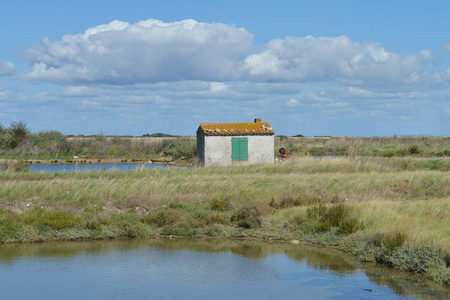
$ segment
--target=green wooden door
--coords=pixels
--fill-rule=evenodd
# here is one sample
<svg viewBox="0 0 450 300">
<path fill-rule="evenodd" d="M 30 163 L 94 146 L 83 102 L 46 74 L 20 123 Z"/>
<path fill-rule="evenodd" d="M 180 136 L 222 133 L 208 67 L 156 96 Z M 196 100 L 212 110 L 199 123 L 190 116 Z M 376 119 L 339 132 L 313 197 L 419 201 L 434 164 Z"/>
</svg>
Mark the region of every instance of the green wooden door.
<svg viewBox="0 0 450 300">
<path fill-rule="evenodd" d="M 248 138 L 232 138 L 232 161 L 248 161 Z"/>
</svg>

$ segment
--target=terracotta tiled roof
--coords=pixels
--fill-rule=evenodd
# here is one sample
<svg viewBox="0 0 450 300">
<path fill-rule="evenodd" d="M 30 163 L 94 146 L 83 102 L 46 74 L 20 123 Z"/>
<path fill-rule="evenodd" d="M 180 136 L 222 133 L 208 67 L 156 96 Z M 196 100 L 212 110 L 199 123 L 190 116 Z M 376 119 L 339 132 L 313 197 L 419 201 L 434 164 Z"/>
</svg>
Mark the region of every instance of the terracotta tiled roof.
<svg viewBox="0 0 450 300">
<path fill-rule="evenodd" d="M 201 123 L 199 128 L 203 131 L 205 135 L 214 136 L 230 136 L 245 135 L 273 135 L 274 131 L 270 124 L 266 123 L 259 122 L 257 123 Z"/>
</svg>

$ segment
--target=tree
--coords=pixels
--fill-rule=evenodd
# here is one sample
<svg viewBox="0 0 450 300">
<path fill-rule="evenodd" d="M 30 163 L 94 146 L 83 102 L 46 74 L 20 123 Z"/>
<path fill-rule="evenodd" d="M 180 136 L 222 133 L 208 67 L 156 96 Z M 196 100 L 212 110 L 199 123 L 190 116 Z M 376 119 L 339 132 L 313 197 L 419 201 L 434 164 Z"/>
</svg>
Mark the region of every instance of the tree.
<svg viewBox="0 0 450 300">
<path fill-rule="evenodd" d="M 11 136 L 10 143 L 9 143 L 11 148 L 15 148 L 19 146 L 26 138 L 29 133 L 29 129 L 27 127 L 26 123 L 25 123 L 21 121 L 12 121 L 9 130 L 8 130 Z"/>
<path fill-rule="evenodd" d="M 6 147 L 8 143 L 7 142 L 7 137 L 6 132 L 7 134 L 7 130 L 0 122 L 0 148 Z"/>
</svg>

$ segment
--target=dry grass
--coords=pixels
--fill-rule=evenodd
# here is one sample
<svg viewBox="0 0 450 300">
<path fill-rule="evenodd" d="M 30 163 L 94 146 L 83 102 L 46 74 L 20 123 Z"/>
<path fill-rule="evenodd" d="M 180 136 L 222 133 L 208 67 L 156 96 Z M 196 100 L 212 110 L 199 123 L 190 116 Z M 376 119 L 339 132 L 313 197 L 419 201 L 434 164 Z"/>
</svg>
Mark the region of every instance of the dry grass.
<svg viewBox="0 0 450 300">
<path fill-rule="evenodd" d="M 290 153 L 296 155 L 328 155 L 351 156 L 380 156 L 384 157 L 403 156 L 421 156 L 425 157 L 442 156 L 450 156 L 450 137 L 414 136 L 407 136 L 397 137 L 322 137 L 306 138 L 284 137 L 277 137 L 276 142 L 277 149 L 283 147 Z"/>
<path fill-rule="evenodd" d="M 261 238 L 296 239 L 340 247 L 364 258 L 402 265 L 393 259 L 396 251 L 387 254 L 370 243 L 376 236 L 401 236 L 405 247 L 429 247 L 439 252 L 441 264 L 422 271 L 441 282 L 447 282 L 444 258 L 450 248 L 450 184 L 449 159 L 430 160 L 407 158 L 348 158 L 315 160 L 310 158 L 297 158 L 289 161 L 272 165 L 213 168 L 185 168 L 75 173 L 64 174 L 0 172 L 0 241 L 30 241 L 54 239 L 97 238 L 124 236 L 143 236 L 163 234 L 190 235 L 200 233 L 212 236 L 252 236 Z M 68 215 L 60 214 L 56 223 L 61 229 L 45 220 L 42 216 L 54 216 L 49 211 L 59 211 L 73 214 L 77 218 L 70 219 Z M 328 216 L 314 219 L 308 211 L 320 204 L 325 206 Z M 337 220 L 335 209 L 343 205 L 347 208 Z M 32 214 L 35 208 L 44 207 L 43 215 Z M 441 271 L 432 273 L 432 269 Z"/>
<path fill-rule="evenodd" d="M 448 251 L 450 244 L 450 226 L 450 197 L 435 199 L 419 199 L 412 201 L 372 201 L 354 204 L 354 206 L 360 219 L 364 221 L 368 228 L 365 232 L 366 236 L 371 236 L 378 232 L 391 233 L 397 231 L 404 233 L 407 237 L 408 244 L 415 246 L 426 245 L 446 251 Z"/>
<path fill-rule="evenodd" d="M 272 199 L 279 200 L 287 198 L 301 199 L 309 203 L 307 198 L 318 199 L 325 203 L 338 199 L 352 202 L 388 199 L 398 201 L 445 197 L 450 194 L 449 172 L 429 170 L 426 165 L 421 165 L 410 158 L 408 165 L 415 165 L 415 171 L 397 169 L 394 163 L 388 158 L 384 162 L 349 158 L 316 160 L 305 158 L 269 166 L 252 166 L 233 168 L 202 168 L 159 170 L 140 170 L 128 172 L 117 171 L 65 174 L 0 173 L 1 186 L 0 193 L 1 205 L 20 207 L 24 203 L 57 208 L 78 210 L 89 204 L 107 204 L 114 208 L 129 207 L 134 204 L 155 207 L 174 202 L 207 204 L 209 200 L 227 197 L 240 204 L 251 202 L 269 203 Z M 442 169 L 448 169 L 449 161 L 445 160 Z"/>
<path fill-rule="evenodd" d="M 192 160 L 195 153 L 196 142 L 195 137 L 171 138 L 162 138 L 115 136 L 105 136 L 101 135 L 86 137 L 66 137 L 56 131 L 29 134 L 26 139 L 16 147 L 11 148 L 1 141 L 6 141 L 0 132 L 0 158 L 13 158 L 25 160 L 38 159 L 72 159 L 74 155 L 81 157 L 92 156 L 104 159 L 113 157 L 130 159 L 137 158 L 144 158 L 154 160 L 171 157 L 177 159 L 184 157 Z M 324 137 L 304 138 L 277 136 L 275 140 L 276 156 L 279 148 L 285 148 L 287 152 L 295 157 L 308 155 L 317 156 L 336 156 L 395 157 L 450 157 L 450 137 L 413 136 L 393 137 Z"/>
</svg>

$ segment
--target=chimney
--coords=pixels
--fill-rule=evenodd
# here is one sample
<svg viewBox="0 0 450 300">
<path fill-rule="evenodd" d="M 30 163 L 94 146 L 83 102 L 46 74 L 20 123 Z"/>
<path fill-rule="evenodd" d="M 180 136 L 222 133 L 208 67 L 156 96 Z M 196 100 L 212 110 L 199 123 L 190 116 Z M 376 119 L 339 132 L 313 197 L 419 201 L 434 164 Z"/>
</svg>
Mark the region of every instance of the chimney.
<svg viewBox="0 0 450 300">
<path fill-rule="evenodd" d="M 255 118 L 254 121 L 254 123 L 261 123 L 261 118 Z"/>
</svg>

